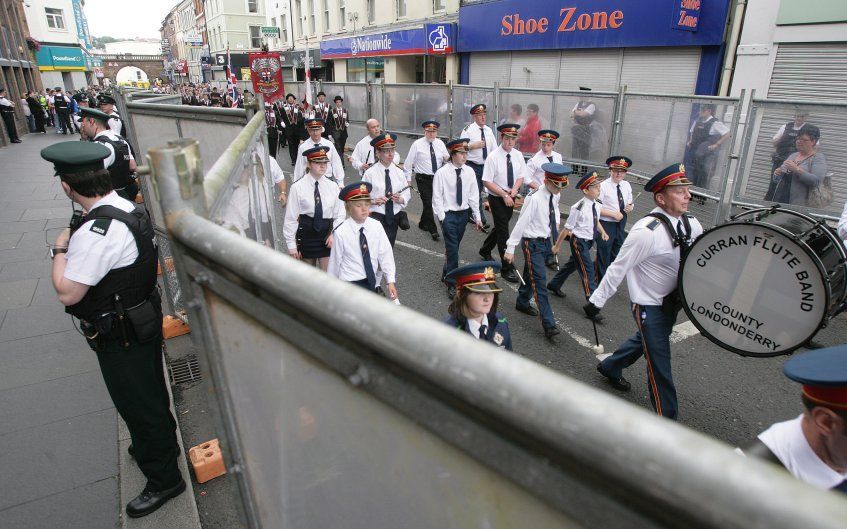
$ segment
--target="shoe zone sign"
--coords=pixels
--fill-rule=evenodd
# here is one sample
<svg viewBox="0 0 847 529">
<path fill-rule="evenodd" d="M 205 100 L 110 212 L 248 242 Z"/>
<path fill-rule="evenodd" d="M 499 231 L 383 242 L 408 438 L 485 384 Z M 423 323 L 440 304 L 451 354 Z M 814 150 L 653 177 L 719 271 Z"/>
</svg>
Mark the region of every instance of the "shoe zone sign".
<svg viewBox="0 0 847 529">
<path fill-rule="evenodd" d="M 446 54 L 455 52 L 456 30 L 455 24 L 449 23 L 428 24 L 423 27 L 354 37 L 326 40 L 322 41 L 320 45 L 321 59 L 333 59 L 394 56 L 407 55 Z"/>
<path fill-rule="evenodd" d="M 460 8 L 459 19 L 458 50 L 462 52 L 483 51 L 578 48 L 673 46 L 705 46 L 722 44 L 730 0 L 501 0 L 467 5 Z"/>
</svg>

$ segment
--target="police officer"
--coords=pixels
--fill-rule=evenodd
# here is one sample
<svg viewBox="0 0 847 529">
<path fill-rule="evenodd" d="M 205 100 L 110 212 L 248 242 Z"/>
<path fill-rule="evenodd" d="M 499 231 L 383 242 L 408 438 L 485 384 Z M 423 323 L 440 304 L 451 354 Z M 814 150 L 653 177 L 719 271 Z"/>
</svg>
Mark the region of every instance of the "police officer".
<svg viewBox="0 0 847 529">
<path fill-rule="evenodd" d="M 70 119 L 71 109 L 70 99 L 65 95 L 61 87 L 56 87 L 53 103 L 56 112 L 60 133 L 66 135 L 72 133 L 74 130 Z"/>
<path fill-rule="evenodd" d="M 456 286 L 456 294 L 448 309 L 448 316 L 443 322 L 480 340 L 486 341 L 498 347 L 512 351 L 510 331 L 506 317 L 497 311 L 499 293 L 503 291 L 496 283 L 496 274 L 499 270 L 500 265 L 493 261 L 484 261 L 470 264 L 454 269 L 445 278 Z"/>
<path fill-rule="evenodd" d="M 432 119 L 421 123 L 424 130 L 424 137 L 420 138 L 413 143 L 407 155 L 404 170 L 407 181 L 411 182 L 413 173 L 423 205 L 419 228 L 430 233 L 432 240 L 437 241 L 439 237 L 433 214 L 432 204 L 433 188 L 433 178 L 435 174 L 449 158 L 447 148 L 443 141 L 437 137 L 440 124 Z"/>
<path fill-rule="evenodd" d="M 643 355 L 646 360 L 648 385 L 653 406 L 659 415 L 676 420 L 678 413 L 678 403 L 671 370 L 671 354 L 669 338 L 681 306 L 676 291 L 680 261 L 691 242 L 704 232 L 698 220 L 686 212 L 691 196 L 684 166 L 680 164 L 673 164 L 656 174 L 645 186 L 645 191 L 653 193 L 656 208 L 649 215 L 635 223 L 623 245 L 617 259 L 608 268 L 605 276 L 584 307 L 588 317 L 595 317 L 617 289 L 625 276 L 632 303 L 632 311 L 637 327 L 637 333 L 624 343 L 610 356 L 597 365 L 597 370 L 608 379 L 615 389 L 628 392 L 630 384 L 622 375 L 622 370 L 632 364 Z"/>
<path fill-rule="evenodd" d="M 282 105 L 281 115 L 284 132 L 285 140 L 288 146 L 292 166 L 299 162 L 298 146 L 305 137 L 304 126 L 304 118 L 299 106 L 296 103 L 296 97 L 290 93 L 286 95 L 286 103 Z"/>
<path fill-rule="evenodd" d="M 337 152 L 341 158 L 342 166 L 344 166 L 345 150 L 348 133 L 349 122 L 348 119 L 348 111 L 343 106 L 343 96 L 337 95 L 334 99 L 334 107 L 329 111 L 326 123 L 327 129 L 335 146 Z"/>
<path fill-rule="evenodd" d="M 633 210 L 633 198 L 631 184 L 624 179 L 633 161 L 625 156 L 612 156 L 606 160 L 606 164 L 609 169 L 610 177 L 601 183 L 599 201 L 602 205 L 600 212 L 600 222 L 608 236 L 608 240 L 604 240 L 600 237 L 595 239 L 597 247 L 595 269 L 597 273 L 598 281 L 605 275 L 605 271 L 618 254 L 626 236 L 627 215 Z"/>
<path fill-rule="evenodd" d="M 126 128 L 119 114 L 115 108 L 116 101 L 110 94 L 101 94 L 98 98 L 98 105 L 100 110 L 112 118 L 108 125 L 111 130 L 122 137 L 126 138 Z"/>
<path fill-rule="evenodd" d="M 701 104 L 698 117 L 690 127 L 687 148 L 687 154 L 691 162 L 690 172 L 692 185 L 705 188 L 709 187 L 710 176 L 715 164 L 716 152 L 724 142 L 728 140 L 730 133 L 729 128 L 714 116 L 716 108 L 714 104 Z"/>
<path fill-rule="evenodd" d="M 318 147 L 326 147 L 330 162 L 325 176 L 338 184 L 340 188 L 344 187 L 344 171 L 340 157 L 331 141 L 323 137 L 324 126 L 324 122 L 317 118 L 307 118 L 305 121 L 305 127 L 309 134 L 309 138 L 300 144 L 297 150 L 298 158 L 293 170 L 293 180 L 296 181 L 303 177 L 306 172 L 306 159 L 303 155 L 306 150 L 312 149 Z"/>
<path fill-rule="evenodd" d="M 112 189 L 119 195 L 127 200 L 134 201 L 138 193 L 137 181 L 134 175 L 137 169 L 136 163 L 130 146 L 126 140 L 107 128 L 107 124 L 112 118 L 99 110 L 88 108 L 81 108 L 79 114 L 81 120 L 82 132 L 84 137 L 104 145 L 109 149 L 110 155 L 103 161 L 110 174 L 112 182 Z"/>
<path fill-rule="evenodd" d="M 571 127 L 572 139 L 572 154 L 573 158 L 581 160 L 588 160 L 590 156 L 591 140 L 591 125 L 594 120 L 596 112 L 596 105 L 591 101 L 588 93 L 592 89 L 582 86 L 578 88 L 585 93 L 580 96 L 578 103 L 571 109 L 571 118 L 575 124 Z"/>
<path fill-rule="evenodd" d="M 161 301 L 156 287 L 157 253 L 151 221 L 145 209 L 119 197 L 111 188 L 110 177 L 102 162 L 111 153 L 104 145 L 93 142 L 61 142 L 43 149 L 40 156 L 54 164 L 65 194 L 88 212 L 82 221 L 59 235 L 51 252 L 53 285 L 67 312 L 80 320 L 80 327 L 90 346 L 96 353 L 106 387 L 118 412 L 127 424 L 132 441 L 130 451 L 147 480 L 144 490 L 126 505 L 126 514 L 131 517 L 146 516 L 186 489 L 177 464 L 180 451 L 176 436 L 176 423 L 170 412 L 170 403 L 163 370 Z"/>
<path fill-rule="evenodd" d="M 847 493 L 847 344 L 813 351 L 792 357 L 783 365 L 783 372 L 789 379 L 802 384 L 801 397 L 804 408 L 803 413 L 794 419 L 772 425 L 760 435 L 752 445 L 743 450 L 746 455 L 765 459 L 784 468 L 798 479 L 818 488 Z"/>
<path fill-rule="evenodd" d="M 468 124 L 460 133 L 460 137 L 469 139 L 469 148 L 467 164 L 475 173 L 477 180 L 478 187 L 481 193 L 486 189 L 482 181 L 484 166 L 489 154 L 497 148 L 497 141 L 491 128 L 486 124 L 487 114 L 487 105 L 479 103 L 471 107 L 469 112 L 473 119 L 472 123 Z M 484 229 L 488 229 L 489 225 L 484 212 L 483 199 L 479 203 L 479 212 Z"/>
<path fill-rule="evenodd" d="M 0 87 L 0 116 L 2 116 L 11 143 L 22 143 L 18 136 L 15 123 L 15 105 L 13 102 L 6 98 L 6 92 L 5 88 Z"/>
</svg>

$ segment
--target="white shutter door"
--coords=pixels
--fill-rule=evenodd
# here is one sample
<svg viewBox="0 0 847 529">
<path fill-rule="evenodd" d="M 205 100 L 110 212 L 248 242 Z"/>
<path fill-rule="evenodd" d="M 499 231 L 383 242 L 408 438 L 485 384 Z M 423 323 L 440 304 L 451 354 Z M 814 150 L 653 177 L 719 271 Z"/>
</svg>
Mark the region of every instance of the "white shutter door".
<svg viewBox="0 0 847 529">
<path fill-rule="evenodd" d="M 842 102 L 847 99 L 847 43 L 807 43 L 793 44 L 779 44 L 769 88 L 768 97 L 777 99 L 830 100 Z"/>
<path fill-rule="evenodd" d="M 562 50 L 560 59 L 559 78 L 559 89 L 568 90 L 578 90 L 580 86 L 588 87 L 593 90 L 604 91 L 618 91 L 621 54 L 621 49 L 578 49 L 576 50 Z"/>
<path fill-rule="evenodd" d="M 495 82 L 499 82 L 501 86 L 509 86 L 509 72 L 510 52 L 492 52 L 490 53 L 472 53 L 470 57 L 470 84 L 476 86 L 493 87 Z"/>
<path fill-rule="evenodd" d="M 620 84 L 627 85 L 629 91 L 694 95 L 698 75 L 700 60 L 700 48 L 696 47 L 630 48 L 624 50 Z"/>
<path fill-rule="evenodd" d="M 560 54 L 558 50 L 545 50 L 541 51 L 513 51 L 510 70 L 510 87 L 524 87 L 540 89 L 556 88 L 558 78 L 559 58 Z"/>
</svg>

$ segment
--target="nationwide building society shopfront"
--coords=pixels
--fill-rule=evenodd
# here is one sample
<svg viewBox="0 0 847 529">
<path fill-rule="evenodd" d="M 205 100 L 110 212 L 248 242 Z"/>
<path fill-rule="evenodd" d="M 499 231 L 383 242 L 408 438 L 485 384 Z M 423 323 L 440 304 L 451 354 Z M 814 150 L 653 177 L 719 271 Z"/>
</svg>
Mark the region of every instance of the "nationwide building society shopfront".
<svg viewBox="0 0 847 529">
<path fill-rule="evenodd" d="M 642 0 L 622 2 L 618 0 L 503 0 L 479 2 L 464 2 L 459 12 L 457 48 L 460 53 L 459 83 L 490 86 L 497 81 L 501 86 L 570 89 L 586 86 L 596 90 L 615 90 L 626 84 L 629 90 L 670 93 L 714 95 L 718 87 L 724 56 L 724 39 L 730 0 Z"/>
</svg>

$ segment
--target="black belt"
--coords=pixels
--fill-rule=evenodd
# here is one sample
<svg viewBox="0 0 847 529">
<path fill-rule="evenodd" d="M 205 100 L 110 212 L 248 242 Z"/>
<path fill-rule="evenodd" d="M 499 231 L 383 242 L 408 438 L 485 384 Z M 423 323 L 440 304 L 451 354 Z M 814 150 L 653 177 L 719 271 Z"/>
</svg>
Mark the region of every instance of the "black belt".
<svg viewBox="0 0 847 529">
<path fill-rule="evenodd" d="M 548 237 L 538 237 L 534 238 L 524 237 L 524 240 L 534 242 L 546 242 L 550 240 L 550 238 Z"/>
<path fill-rule="evenodd" d="M 449 213 L 456 214 L 467 214 L 470 212 L 470 208 L 465 208 L 467 209 L 457 210 L 448 210 L 444 213 L 447 214 L 451 214 Z"/>
<path fill-rule="evenodd" d="M 466 164 L 478 167 L 480 166 L 484 166 L 484 161 L 482 164 L 474 162 L 468 160 L 467 162 L 466 160 Z"/>
<path fill-rule="evenodd" d="M 415 174 L 416 178 L 418 176 L 420 176 L 432 178 L 435 176 L 433 174 L 419 173 L 416 172 Z"/>
</svg>

